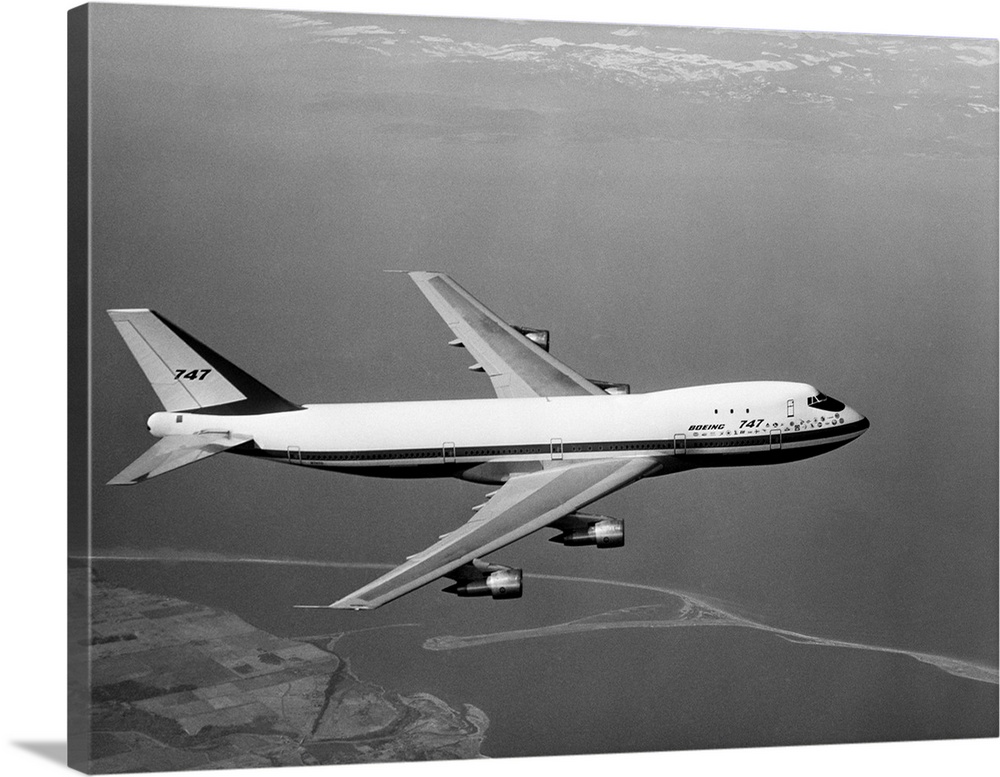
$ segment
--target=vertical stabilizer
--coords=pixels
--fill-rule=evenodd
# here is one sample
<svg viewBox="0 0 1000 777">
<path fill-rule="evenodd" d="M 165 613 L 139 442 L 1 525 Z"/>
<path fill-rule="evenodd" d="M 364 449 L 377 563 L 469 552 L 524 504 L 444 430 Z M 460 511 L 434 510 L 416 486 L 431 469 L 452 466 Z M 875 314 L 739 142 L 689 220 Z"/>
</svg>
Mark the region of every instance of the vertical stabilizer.
<svg viewBox="0 0 1000 777">
<path fill-rule="evenodd" d="M 167 411 L 197 412 L 201 409 L 214 414 L 253 414 L 283 412 L 302 408 L 285 399 L 154 311 L 147 309 L 119 309 L 108 311 L 109 315 Z"/>
</svg>

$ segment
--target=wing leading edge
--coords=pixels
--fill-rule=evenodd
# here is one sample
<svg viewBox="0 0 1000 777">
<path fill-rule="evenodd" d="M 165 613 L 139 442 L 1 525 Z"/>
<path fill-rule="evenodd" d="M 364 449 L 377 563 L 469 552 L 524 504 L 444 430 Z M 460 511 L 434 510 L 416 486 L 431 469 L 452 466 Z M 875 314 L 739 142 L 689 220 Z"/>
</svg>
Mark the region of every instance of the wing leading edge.
<svg viewBox="0 0 1000 777">
<path fill-rule="evenodd" d="M 502 398 L 567 396 L 605 394 L 602 389 L 552 356 L 501 319 L 446 274 L 435 272 L 413 271 L 407 273 L 464 346 L 473 355 L 479 366 L 490 378 L 497 395 Z"/>
<path fill-rule="evenodd" d="M 373 609 L 427 584 L 471 561 L 505 546 L 651 473 L 659 464 L 655 459 L 643 457 L 574 464 L 511 477 L 467 523 L 445 535 L 436 543 L 376 580 L 331 604 L 330 609 Z"/>
</svg>

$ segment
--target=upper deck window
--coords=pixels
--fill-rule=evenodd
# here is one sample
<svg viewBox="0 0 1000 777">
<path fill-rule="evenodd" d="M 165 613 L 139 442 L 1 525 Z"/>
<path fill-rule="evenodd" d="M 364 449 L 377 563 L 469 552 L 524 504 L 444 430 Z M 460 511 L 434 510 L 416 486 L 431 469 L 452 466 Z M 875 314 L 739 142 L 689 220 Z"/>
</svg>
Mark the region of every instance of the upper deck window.
<svg viewBox="0 0 1000 777">
<path fill-rule="evenodd" d="M 808 399 L 808 405 L 813 408 L 831 412 L 838 412 L 845 409 L 845 404 L 824 394 L 820 393 Z"/>
</svg>

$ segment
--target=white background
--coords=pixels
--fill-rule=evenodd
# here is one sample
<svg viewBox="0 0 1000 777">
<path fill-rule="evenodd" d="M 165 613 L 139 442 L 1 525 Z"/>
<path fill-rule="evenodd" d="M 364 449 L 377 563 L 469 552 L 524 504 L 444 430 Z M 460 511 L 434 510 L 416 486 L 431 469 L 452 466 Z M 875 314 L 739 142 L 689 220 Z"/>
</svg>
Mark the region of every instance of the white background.
<svg viewBox="0 0 1000 777">
<path fill-rule="evenodd" d="M 22 2 L 4 8 L 3 85 L 3 274 L 0 286 L 3 319 L 2 380 L 3 534 L 7 551 L 3 571 L 3 654 L 0 708 L 3 724 L 0 772 L 13 775 L 45 775 L 62 773 L 66 735 L 65 676 L 65 320 L 65 82 L 66 2 Z M 997 5 L 979 0 L 922 3 L 840 1 L 835 3 L 714 1 L 710 3 L 560 2 L 553 0 L 481 0 L 475 4 L 443 0 L 340 2 L 320 0 L 261 0 L 259 7 L 306 10 L 547 19 L 633 24 L 663 24 L 997 38 L 999 34 Z M 992 772 L 1000 762 L 1000 740 L 985 740 L 556 758 L 351 767 L 350 773 L 415 777 L 477 773 L 496 776 L 514 768 L 530 777 L 568 768 L 586 775 L 616 770 L 642 774 L 666 771 L 707 775 L 765 771 L 780 774 L 802 771 L 812 776 L 887 773 L 911 775 Z M 238 775 L 266 774 L 261 770 L 215 772 Z M 308 774 L 332 773 L 339 767 L 317 767 Z M 203 2 L 187 4 L 234 6 L 235 2 Z"/>
</svg>

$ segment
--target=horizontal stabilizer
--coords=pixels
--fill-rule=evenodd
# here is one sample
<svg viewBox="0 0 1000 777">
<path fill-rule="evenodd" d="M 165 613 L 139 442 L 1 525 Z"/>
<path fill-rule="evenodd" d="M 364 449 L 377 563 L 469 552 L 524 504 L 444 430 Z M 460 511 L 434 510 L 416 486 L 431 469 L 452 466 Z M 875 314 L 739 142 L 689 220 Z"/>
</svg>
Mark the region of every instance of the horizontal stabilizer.
<svg viewBox="0 0 1000 777">
<path fill-rule="evenodd" d="M 203 433 L 188 435 L 171 435 L 161 439 L 108 483 L 110 485 L 125 485 L 136 484 L 178 468 L 247 442 L 253 438 L 243 435 L 234 435 L 226 433 Z"/>
</svg>

